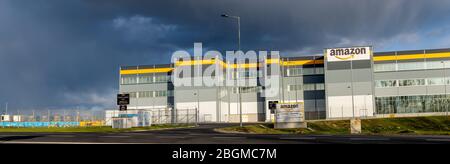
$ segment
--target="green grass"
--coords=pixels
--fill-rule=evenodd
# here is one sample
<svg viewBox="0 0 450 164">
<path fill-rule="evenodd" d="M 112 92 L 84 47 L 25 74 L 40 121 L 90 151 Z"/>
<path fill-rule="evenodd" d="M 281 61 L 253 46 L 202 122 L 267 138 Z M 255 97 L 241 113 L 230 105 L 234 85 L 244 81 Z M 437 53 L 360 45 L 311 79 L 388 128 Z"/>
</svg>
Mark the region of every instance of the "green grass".
<svg viewBox="0 0 450 164">
<path fill-rule="evenodd" d="M 182 124 L 176 124 L 172 125 L 166 124 L 168 125 L 153 125 L 150 127 L 139 127 L 127 129 L 112 129 L 114 128 L 103 126 L 105 127 L 51 127 L 27 128 L 8 127 L 2 128 L 0 126 L 0 133 L 3 132 L 31 132 L 50 133 L 70 133 L 74 132 L 99 133 L 103 133 L 124 132 L 140 131 L 147 130 L 156 130 L 172 128 L 183 128 L 192 127 L 192 125 Z"/>
<path fill-rule="evenodd" d="M 430 117 L 399 118 L 392 118 L 372 119 L 362 120 L 362 126 L 363 134 L 375 135 L 376 134 L 382 135 L 386 134 L 406 134 L 429 135 L 450 135 L 450 117 L 446 116 L 434 116 Z M 350 134 L 350 129 L 349 131 L 350 124 L 348 120 L 341 120 L 337 121 L 320 121 L 308 122 L 308 129 L 301 128 L 297 129 L 274 129 L 272 124 L 264 124 L 250 125 L 242 127 L 229 127 L 218 129 L 219 131 L 248 133 L 261 134 Z"/>
<path fill-rule="evenodd" d="M 363 133 L 370 134 L 412 134 L 435 135 L 450 135 L 450 117 L 442 116 L 434 116 L 430 117 L 424 117 L 402 118 L 379 119 L 363 120 L 362 125 Z"/>
</svg>

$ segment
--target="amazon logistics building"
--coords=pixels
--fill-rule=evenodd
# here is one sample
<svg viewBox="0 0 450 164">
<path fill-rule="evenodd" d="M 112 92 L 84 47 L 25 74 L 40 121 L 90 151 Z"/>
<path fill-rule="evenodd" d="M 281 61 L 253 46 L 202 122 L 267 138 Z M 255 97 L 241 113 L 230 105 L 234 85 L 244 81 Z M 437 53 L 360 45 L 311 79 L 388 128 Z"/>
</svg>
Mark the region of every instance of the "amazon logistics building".
<svg viewBox="0 0 450 164">
<path fill-rule="evenodd" d="M 372 47 L 357 47 L 325 49 L 323 55 L 288 57 L 282 57 L 275 55 L 255 63 L 247 62 L 241 66 L 217 59 L 192 58 L 188 61 L 176 62 L 169 64 L 129 66 L 120 67 L 120 93 L 129 93 L 131 98 L 128 109 L 151 110 L 167 109 L 173 114 L 182 109 L 195 109 L 197 113 L 198 122 L 239 122 L 242 107 L 242 122 L 261 122 L 273 120 L 272 112 L 269 108 L 269 102 L 298 102 L 304 105 L 306 120 L 327 119 L 337 119 L 355 117 L 373 117 L 415 114 L 432 115 L 447 114 L 450 103 L 450 86 L 450 49 L 438 49 L 383 52 L 374 52 Z M 277 94 L 268 96 L 261 92 L 266 88 L 257 81 L 256 85 L 242 87 L 239 95 L 238 87 L 218 86 L 176 86 L 171 76 L 179 69 L 191 67 L 193 71 L 206 71 L 209 66 L 219 69 L 231 70 L 231 76 L 224 75 L 221 80 L 228 78 L 232 80 L 253 79 L 261 78 L 261 74 L 268 76 L 277 76 L 279 81 Z M 180 77 L 186 79 L 205 78 L 199 77 L 195 73 L 191 76 Z M 277 71 L 262 69 L 264 65 L 277 68 Z M 236 69 L 241 67 L 257 69 Z M 220 76 L 214 74 L 210 76 Z"/>
</svg>

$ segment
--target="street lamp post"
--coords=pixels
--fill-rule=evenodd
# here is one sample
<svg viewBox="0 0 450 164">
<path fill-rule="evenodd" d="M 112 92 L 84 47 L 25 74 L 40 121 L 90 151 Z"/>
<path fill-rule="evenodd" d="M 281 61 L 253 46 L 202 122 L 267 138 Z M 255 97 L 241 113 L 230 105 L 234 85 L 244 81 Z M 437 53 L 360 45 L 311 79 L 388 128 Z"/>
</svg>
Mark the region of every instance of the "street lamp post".
<svg viewBox="0 0 450 164">
<path fill-rule="evenodd" d="M 240 37 L 240 17 L 238 16 L 232 16 L 225 14 L 220 15 L 225 18 L 230 18 L 235 19 L 237 20 L 238 28 L 238 50 L 239 52 L 241 48 L 240 45 L 241 44 Z M 239 101 L 240 115 L 239 113 L 240 117 L 240 127 L 242 127 L 242 110 L 241 93 L 241 88 L 242 87 L 238 86 L 238 96 L 239 100 L 237 101 Z"/>
<path fill-rule="evenodd" d="M 441 61 L 442 65 L 443 63 L 443 68 L 444 84 L 444 99 L 445 97 L 444 101 L 446 105 L 445 104 L 446 111 L 446 115 L 448 115 L 448 108 L 447 93 L 447 81 L 446 72 L 445 61 Z"/>
</svg>

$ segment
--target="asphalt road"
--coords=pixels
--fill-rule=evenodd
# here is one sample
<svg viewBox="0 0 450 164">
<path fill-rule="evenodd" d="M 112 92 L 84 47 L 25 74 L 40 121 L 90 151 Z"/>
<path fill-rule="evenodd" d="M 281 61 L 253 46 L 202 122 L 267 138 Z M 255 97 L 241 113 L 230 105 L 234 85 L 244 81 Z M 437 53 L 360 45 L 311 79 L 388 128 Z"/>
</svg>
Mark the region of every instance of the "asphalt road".
<svg viewBox="0 0 450 164">
<path fill-rule="evenodd" d="M 231 125 L 217 124 L 206 124 L 193 128 L 189 128 L 165 130 L 146 131 L 138 132 L 116 133 L 0 133 L 0 143 L 5 144 L 43 144 L 47 143 L 54 144 L 97 144 L 108 143 L 112 144 L 123 143 L 154 144 L 331 144 L 362 144 L 366 143 L 389 144 L 450 144 L 450 136 L 378 136 L 356 135 L 289 135 L 267 134 L 263 135 L 251 134 L 233 134 L 216 132 L 212 129 Z"/>
</svg>

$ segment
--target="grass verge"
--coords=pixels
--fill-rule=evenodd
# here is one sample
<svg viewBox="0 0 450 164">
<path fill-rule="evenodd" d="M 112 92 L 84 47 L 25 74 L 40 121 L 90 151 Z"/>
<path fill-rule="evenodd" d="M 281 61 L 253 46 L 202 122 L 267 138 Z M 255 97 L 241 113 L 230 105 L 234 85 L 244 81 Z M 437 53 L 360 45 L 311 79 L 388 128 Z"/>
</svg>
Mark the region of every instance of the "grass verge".
<svg viewBox="0 0 450 164">
<path fill-rule="evenodd" d="M 153 130 L 170 129 L 175 128 L 186 128 L 191 127 L 194 125 L 182 124 L 176 124 L 172 125 L 168 124 L 163 124 L 165 125 L 153 125 L 149 127 L 139 127 L 127 129 L 114 129 L 110 127 L 102 126 L 104 127 L 52 127 L 46 128 L 48 127 L 27 128 L 7 127 L 4 128 L 0 127 L 0 133 L 5 132 L 30 132 L 51 133 L 59 133 L 57 132 L 66 133 L 78 132 L 97 133 L 103 133 L 124 132 L 142 131 Z"/>
<path fill-rule="evenodd" d="M 374 135 L 378 134 L 379 135 L 405 134 L 428 135 L 450 135 L 450 116 L 432 116 L 430 117 L 397 118 L 366 119 L 362 121 L 362 128 L 363 134 Z M 348 120 L 330 121 L 320 121 L 308 122 L 308 129 L 301 128 L 297 129 L 274 129 L 272 124 L 262 124 L 250 125 L 242 127 L 234 126 L 236 127 L 229 127 L 217 129 L 216 130 L 223 132 L 253 133 L 254 134 L 350 134 L 350 123 Z"/>
</svg>

